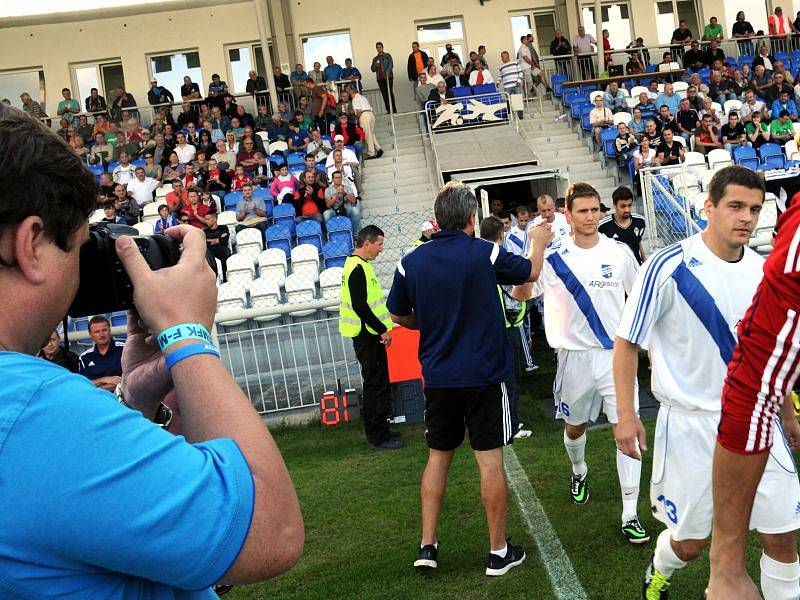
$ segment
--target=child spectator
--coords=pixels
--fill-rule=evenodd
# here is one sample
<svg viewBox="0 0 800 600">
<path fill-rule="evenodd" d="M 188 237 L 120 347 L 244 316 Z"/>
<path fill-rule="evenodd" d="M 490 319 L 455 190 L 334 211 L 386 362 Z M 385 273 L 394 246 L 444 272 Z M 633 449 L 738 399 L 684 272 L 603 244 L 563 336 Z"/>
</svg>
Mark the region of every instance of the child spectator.
<svg viewBox="0 0 800 600">
<path fill-rule="evenodd" d="M 294 197 L 295 193 L 299 191 L 299 183 L 295 177 L 288 172 L 288 166 L 284 164 L 280 166 L 277 176 L 274 178 L 270 187 L 270 193 L 279 205 L 282 203 L 287 196 L 290 202 Z"/>
<path fill-rule="evenodd" d="M 158 208 L 159 219 L 154 223 L 154 233 L 162 233 L 170 227 L 177 226 L 178 224 L 178 220 L 176 216 L 170 213 L 169 207 L 165 204 L 161 204 Z"/>
<path fill-rule="evenodd" d="M 117 216 L 117 211 L 115 207 L 115 203 L 112 201 L 107 201 L 103 203 L 103 208 L 105 215 L 102 220 L 103 222 L 121 224 L 127 224 L 125 219 L 121 216 Z"/>
<path fill-rule="evenodd" d="M 235 175 L 232 180 L 230 186 L 230 191 L 241 191 L 245 183 L 250 183 L 252 180 L 245 173 L 244 167 L 241 165 L 237 165 L 235 169 Z"/>
</svg>

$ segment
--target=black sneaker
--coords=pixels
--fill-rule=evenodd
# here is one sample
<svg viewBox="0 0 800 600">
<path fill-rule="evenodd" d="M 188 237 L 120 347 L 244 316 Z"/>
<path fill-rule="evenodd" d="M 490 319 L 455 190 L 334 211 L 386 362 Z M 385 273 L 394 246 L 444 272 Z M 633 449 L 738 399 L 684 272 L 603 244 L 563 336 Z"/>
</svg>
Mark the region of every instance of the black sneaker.
<svg viewBox="0 0 800 600">
<path fill-rule="evenodd" d="M 438 549 L 436 545 L 432 544 L 428 544 L 418 549 L 417 554 L 417 558 L 415 561 L 413 566 L 419 571 L 424 572 L 438 567 Z"/>
<path fill-rule="evenodd" d="M 377 450 L 395 450 L 405 448 L 405 445 L 401 442 L 397 440 L 389 438 L 382 443 L 376 445 L 372 445 L 373 448 Z"/>
<path fill-rule="evenodd" d="M 382 157 L 384 153 L 383 149 L 378 149 L 377 154 L 376 152 L 375 158 L 380 158 Z"/>
<path fill-rule="evenodd" d="M 655 568 L 652 559 L 646 571 L 643 583 L 642 592 L 642 600 L 668 600 L 670 583 L 669 578 L 664 575 Z"/>
<path fill-rule="evenodd" d="M 588 467 L 586 472 L 581 476 L 572 475 L 570 490 L 571 497 L 576 504 L 584 504 L 589 500 L 588 482 L 587 484 Z"/>
<path fill-rule="evenodd" d="M 625 537 L 633 544 L 642 544 L 647 542 L 650 540 L 650 536 L 644 529 L 639 522 L 638 517 L 635 517 L 627 521 L 622 527 L 622 531 Z"/>
<path fill-rule="evenodd" d="M 510 543 L 510 537 L 507 540 L 507 551 L 505 557 L 500 557 L 490 552 L 487 559 L 487 564 L 485 572 L 487 576 L 501 576 L 507 573 L 511 569 L 525 562 L 526 556 L 524 549 L 520 546 L 515 546 Z"/>
</svg>

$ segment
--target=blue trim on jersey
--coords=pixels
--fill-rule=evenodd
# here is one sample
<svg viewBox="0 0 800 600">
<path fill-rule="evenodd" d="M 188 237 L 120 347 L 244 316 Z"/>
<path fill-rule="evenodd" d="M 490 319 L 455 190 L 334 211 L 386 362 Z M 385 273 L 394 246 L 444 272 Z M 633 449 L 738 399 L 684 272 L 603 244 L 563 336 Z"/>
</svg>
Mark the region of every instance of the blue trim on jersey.
<svg viewBox="0 0 800 600">
<path fill-rule="evenodd" d="M 595 309 L 588 294 L 583 286 L 561 257 L 557 253 L 553 253 L 545 259 L 550 263 L 556 274 L 561 280 L 574 299 L 579 308 L 586 318 L 589 326 L 604 349 L 613 349 L 613 342 L 607 333 L 598 314 Z"/>
<path fill-rule="evenodd" d="M 507 240 L 513 242 L 518 248 L 522 249 L 524 245 L 523 241 L 518 238 L 512 234 L 507 235 Z"/>
<path fill-rule="evenodd" d="M 640 335 L 646 313 L 653 295 L 654 290 L 658 279 L 658 274 L 665 263 L 682 252 L 681 245 L 677 244 L 666 248 L 654 255 L 647 267 L 640 297 L 629 332 L 629 341 L 637 343 Z"/>
<path fill-rule="evenodd" d="M 678 291 L 698 318 L 710 335 L 719 349 L 720 356 L 725 366 L 731 361 L 736 341 L 730 329 L 726 320 L 720 311 L 711 295 L 692 272 L 688 268 L 682 261 L 671 277 L 676 281 Z"/>
</svg>

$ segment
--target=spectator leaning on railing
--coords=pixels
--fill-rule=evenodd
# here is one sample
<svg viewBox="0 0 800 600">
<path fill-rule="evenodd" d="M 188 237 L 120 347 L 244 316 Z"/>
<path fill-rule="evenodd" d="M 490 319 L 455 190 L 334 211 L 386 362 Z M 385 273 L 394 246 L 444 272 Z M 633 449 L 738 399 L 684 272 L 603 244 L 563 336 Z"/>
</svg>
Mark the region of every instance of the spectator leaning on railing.
<svg viewBox="0 0 800 600">
<path fill-rule="evenodd" d="M 523 83 L 523 72 L 518 61 L 510 59 L 510 54 L 506 51 L 501 52 L 501 64 L 499 68 L 499 73 L 502 86 L 505 92 L 511 95 L 517 95 L 524 94 Z M 520 110 L 516 112 L 519 119 L 523 118 L 524 112 Z"/>
<path fill-rule="evenodd" d="M 391 54 L 384 52 L 384 47 L 382 42 L 377 42 L 375 46 L 377 53 L 373 59 L 371 65 L 371 71 L 375 73 L 376 78 L 385 106 L 387 112 L 392 112 L 396 110 L 396 104 L 393 91 L 393 81 L 394 77 L 393 70 L 393 60 Z"/>
</svg>

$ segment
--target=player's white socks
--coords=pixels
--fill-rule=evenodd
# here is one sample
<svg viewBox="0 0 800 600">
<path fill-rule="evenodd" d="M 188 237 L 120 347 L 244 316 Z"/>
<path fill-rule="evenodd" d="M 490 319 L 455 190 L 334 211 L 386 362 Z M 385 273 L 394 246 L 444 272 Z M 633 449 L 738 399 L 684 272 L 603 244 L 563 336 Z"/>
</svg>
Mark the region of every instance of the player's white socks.
<svg viewBox="0 0 800 600">
<path fill-rule="evenodd" d="M 622 496 L 622 523 L 624 524 L 629 520 L 637 516 L 637 509 L 641 471 L 641 461 L 630 457 L 617 450 L 616 455 L 616 463 Z"/>
<path fill-rule="evenodd" d="M 507 554 L 507 543 L 503 548 L 495 550 L 490 550 L 490 553 L 495 555 L 501 558 L 505 558 Z"/>
<path fill-rule="evenodd" d="M 671 545 L 671 535 L 669 530 L 662 531 L 657 540 L 656 548 L 653 559 L 653 564 L 654 568 L 667 577 L 671 577 L 674 572 L 684 567 L 687 563 L 681 560 L 675 553 Z"/>
<path fill-rule="evenodd" d="M 792 563 L 783 563 L 775 560 L 762 552 L 760 563 L 761 575 L 761 587 L 765 600 L 795 600 L 800 597 L 800 563 L 797 559 Z"/>
<path fill-rule="evenodd" d="M 574 440 L 570 439 L 565 430 L 564 435 L 564 446 L 572 464 L 572 471 L 575 476 L 582 476 L 587 472 L 587 467 L 584 459 L 585 457 L 586 435 L 585 431 L 579 438 Z"/>
</svg>

